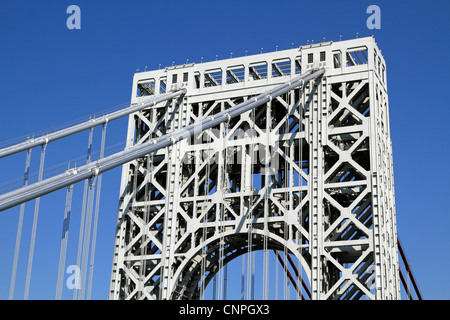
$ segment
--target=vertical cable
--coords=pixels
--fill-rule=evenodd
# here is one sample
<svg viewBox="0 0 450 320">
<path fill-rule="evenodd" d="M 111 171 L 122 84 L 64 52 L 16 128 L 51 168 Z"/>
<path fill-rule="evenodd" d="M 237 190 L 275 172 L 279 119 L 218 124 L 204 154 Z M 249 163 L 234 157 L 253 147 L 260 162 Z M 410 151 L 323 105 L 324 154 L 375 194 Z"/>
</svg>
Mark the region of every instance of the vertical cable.
<svg viewBox="0 0 450 320">
<path fill-rule="evenodd" d="M 264 182 L 265 182 L 264 203 L 264 227 L 263 250 L 263 300 L 267 300 L 269 295 L 269 265 L 268 240 L 269 236 L 268 227 L 269 197 L 270 179 L 270 149 L 269 151 L 270 141 L 271 121 L 268 120 L 271 118 L 271 100 L 266 105 L 266 135 L 265 162 L 265 166 L 264 173 L 265 177 Z"/>
<path fill-rule="evenodd" d="M 289 147 L 288 142 L 284 150 L 284 178 L 283 185 L 285 189 L 284 196 L 285 205 L 284 224 L 284 245 L 283 249 L 284 257 L 284 261 L 287 261 L 287 257 L 288 251 L 287 253 L 288 231 L 289 233 L 288 226 L 288 216 L 290 211 L 290 207 L 288 197 L 289 199 L 289 193 L 288 189 L 289 185 L 288 172 L 288 159 L 287 161 Z M 284 264 L 284 300 L 288 300 L 288 273 L 287 264 Z M 290 95 L 288 91 L 286 98 L 288 103 L 285 121 L 284 133 L 288 135 L 289 129 L 289 97 Z"/>
<path fill-rule="evenodd" d="M 87 194 L 88 192 L 89 182 L 87 178 L 84 182 L 84 187 L 82 204 L 82 208 L 80 224 L 79 239 L 78 243 L 77 256 L 77 261 L 76 265 L 80 268 L 81 264 L 81 259 L 83 244 L 83 235 L 85 222 L 86 208 Z M 93 134 L 93 128 L 89 129 L 88 148 L 87 153 L 86 164 L 91 163 L 91 154 Z M 74 288 L 73 296 L 73 300 L 76 300 L 80 289 Z"/>
<path fill-rule="evenodd" d="M 134 159 L 132 189 L 131 203 L 133 204 L 137 202 L 137 193 L 139 169 L 138 170 L 139 164 L 138 159 Z M 142 136 L 142 119 L 139 117 L 137 117 L 136 134 L 135 141 L 139 141 Z M 129 219 L 129 225 L 130 225 L 129 229 L 132 233 L 135 229 L 135 223 L 133 219 Z M 132 261 L 125 262 L 127 270 L 132 269 Z M 129 285 L 131 281 L 128 275 L 127 280 L 127 287 L 128 291 L 127 294 L 131 293 Z M 137 212 L 131 205 L 130 210 L 133 215 Z M 133 241 L 132 236 L 129 241 Z"/>
<path fill-rule="evenodd" d="M 18 226 L 16 238 L 13 266 L 10 286 L 9 299 L 12 300 L 14 295 L 15 283 L 20 247 L 21 237 L 23 225 L 23 220 L 25 207 L 25 203 L 22 203 L 20 207 L 19 216 Z M 27 150 L 27 154 L 25 167 L 24 180 L 23 184 L 24 186 L 28 185 L 29 171 L 31 159 L 31 154 L 32 150 L 31 148 Z"/>
<path fill-rule="evenodd" d="M 303 140 L 302 136 L 303 130 L 303 112 L 301 99 L 302 95 L 302 87 L 299 91 L 298 102 L 299 106 L 298 110 L 299 114 L 299 180 L 300 178 L 299 185 L 299 214 L 298 216 L 300 228 L 298 233 L 300 238 L 298 242 L 300 257 L 298 260 L 298 264 L 297 268 L 298 270 L 298 274 L 297 278 L 299 283 L 298 285 L 300 288 L 300 283 L 303 283 L 302 275 L 303 271 L 301 263 L 303 255 L 303 209 L 302 205 L 303 197 L 303 177 L 302 179 L 303 171 Z M 303 292 L 303 286 L 300 290 Z"/>
<path fill-rule="evenodd" d="M 24 298 L 26 300 L 28 299 L 29 291 L 31 276 L 33 259 L 35 242 L 37 227 L 38 215 L 39 211 L 40 197 L 35 199 L 35 205 L 33 221 L 31 240 L 30 248 L 29 253 L 28 265 L 26 279 Z M 41 152 L 40 165 L 38 177 L 38 182 L 42 180 L 45 157 L 45 155 L 47 144 L 43 144 L 42 147 Z"/>
<path fill-rule="evenodd" d="M 278 277 L 279 279 L 278 263 L 276 255 L 275 254 L 275 300 L 278 300 L 279 286 L 279 282 Z M 277 252 L 278 251 L 274 251 L 275 253 L 276 254 Z"/>
<path fill-rule="evenodd" d="M 286 266 L 287 262 L 284 261 L 280 254 L 276 251 L 274 251 L 278 259 L 280 264 L 282 265 L 283 269 L 287 270 L 286 274 L 290 281 L 287 283 L 286 287 L 289 288 L 289 289 L 286 293 L 286 299 L 287 301 L 290 297 L 290 286 L 292 284 L 294 288 L 300 295 L 302 300 L 304 300 L 304 298 L 300 291 L 300 289 L 297 285 L 294 278 L 293 279 L 292 275 Z"/>
<path fill-rule="evenodd" d="M 225 264 L 224 269 L 224 283 L 223 296 L 223 300 L 226 300 L 227 298 L 227 274 L 228 264 Z"/>
<path fill-rule="evenodd" d="M 224 256 L 224 234 L 225 230 L 224 226 L 225 206 L 225 193 L 228 193 L 228 184 L 226 185 L 227 172 L 228 168 L 227 161 L 228 156 L 227 147 L 227 143 L 226 143 L 229 126 L 229 121 L 230 120 L 226 121 L 224 126 L 223 141 L 223 148 L 224 150 L 222 154 L 224 155 L 223 164 L 223 171 L 221 176 L 222 180 L 221 183 L 222 193 L 222 202 L 220 206 L 220 226 L 219 261 L 219 278 L 218 299 L 222 300 L 223 296 L 224 286 Z"/>
<path fill-rule="evenodd" d="M 250 168 L 249 166 L 250 174 L 250 179 L 249 194 L 247 220 L 248 218 L 248 241 L 247 264 L 247 272 L 252 274 L 247 276 L 247 299 L 252 299 L 254 295 L 253 291 L 254 273 L 252 249 L 253 243 L 252 244 L 253 236 L 253 214 L 252 210 L 253 202 L 253 168 L 254 158 L 253 151 L 254 153 L 253 136 L 254 124 L 255 120 L 254 113 L 254 108 L 250 112 L 251 121 L 251 125 L 249 129 L 250 135 L 251 133 L 250 140 L 249 150 L 250 156 Z M 244 169 L 247 170 L 247 164 Z"/>
<path fill-rule="evenodd" d="M 145 290 L 146 259 L 147 252 L 146 235 L 149 219 L 150 206 L 151 194 L 150 196 L 151 188 L 151 182 L 153 159 L 153 154 L 147 154 L 146 179 L 149 179 L 145 183 L 145 197 L 144 195 L 145 203 L 145 208 L 143 214 L 143 223 L 141 233 L 141 245 L 139 273 L 139 282 L 138 299 L 145 299 L 144 289 Z"/>
<path fill-rule="evenodd" d="M 209 209 L 209 203 L 210 181 L 210 148 L 211 136 L 205 131 L 207 135 L 207 150 L 206 161 L 208 161 L 206 165 L 206 173 L 204 186 L 205 192 L 205 203 L 203 207 L 203 223 L 202 246 L 202 254 L 201 271 L 201 275 L 200 279 L 201 283 L 200 292 L 200 299 L 204 301 L 205 283 L 206 264 L 207 252 L 206 242 L 207 238 L 207 220 Z"/>
<path fill-rule="evenodd" d="M 253 249 L 252 253 L 251 262 L 252 267 L 251 274 L 251 297 L 250 295 L 251 300 L 254 300 L 254 290 L 255 268 L 255 252 Z"/>
<path fill-rule="evenodd" d="M 102 176 L 101 172 L 98 176 L 97 185 L 96 201 L 95 206 L 94 217 L 93 236 L 91 246 L 91 254 L 89 268 L 88 288 L 87 295 L 87 299 L 90 300 L 91 296 L 93 273 L 94 266 L 95 252 L 97 234 L 98 220 L 100 201 L 100 197 L 102 180 Z M 102 131 L 101 146 L 99 158 L 101 160 L 104 156 L 105 145 L 106 135 L 106 130 L 107 122 L 102 127 Z"/>
<path fill-rule="evenodd" d="M 56 291 L 55 300 L 61 300 L 62 294 L 64 273 L 67 248 L 70 219 L 72 200 L 73 189 L 73 185 L 70 185 L 66 191 L 66 198 L 64 216 L 63 224 L 62 229 L 62 235 L 60 253 L 58 272 L 57 279 L 57 287 Z"/>
<path fill-rule="evenodd" d="M 216 300 L 217 298 L 216 299 L 217 281 L 217 275 L 214 275 L 213 280 L 212 298 L 212 300 Z"/>
<path fill-rule="evenodd" d="M 95 191 L 95 187 L 96 181 L 98 177 L 96 176 L 89 180 L 89 189 L 87 205 L 86 220 L 84 234 L 83 252 L 82 257 L 81 270 L 80 275 L 81 273 L 81 284 L 79 296 L 79 300 L 84 300 L 85 296 L 85 290 L 87 270 L 89 247 L 91 232 L 91 228 L 93 208 Z"/>
<path fill-rule="evenodd" d="M 245 254 L 243 254 L 242 257 L 242 265 L 241 282 L 241 300 L 244 300 L 244 296 L 245 278 Z"/>
<path fill-rule="evenodd" d="M 148 181 L 145 187 L 145 196 L 146 204 L 144 214 L 144 223 L 145 231 L 149 233 L 148 226 L 150 217 L 151 185 L 152 181 L 153 163 L 153 153 L 147 155 L 147 171 Z M 141 259 L 140 278 L 142 283 L 142 287 L 141 289 L 143 298 L 145 296 L 144 292 L 145 288 L 145 281 L 147 265 L 147 240 L 144 241 L 144 232 L 142 237 L 143 249 L 143 253 L 141 253 Z"/>
</svg>

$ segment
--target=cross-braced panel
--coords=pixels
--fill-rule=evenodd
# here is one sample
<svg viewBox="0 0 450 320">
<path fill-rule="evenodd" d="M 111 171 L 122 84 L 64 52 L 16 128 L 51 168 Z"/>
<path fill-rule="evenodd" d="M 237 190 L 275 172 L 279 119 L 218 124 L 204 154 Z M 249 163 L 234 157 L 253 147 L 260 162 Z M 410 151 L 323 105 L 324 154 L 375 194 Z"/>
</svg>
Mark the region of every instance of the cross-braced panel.
<svg viewBox="0 0 450 320">
<path fill-rule="evenodd" d="M 195 65 L 189 65 L 151 72 L 135 80 L 133 99 L 182 86 L 187 88 L 187 95 L 161 106 L 147 109 L 130 117 L 128 142 L 139 144 L 233 107 L 309 68 L 319 66 L 328 67 L 324 77 L 274 98 L 270 101 L 216 126 L 124 166 L 110 297 L 116 299 L 200 299 L 208 283 L 230 261 L 243 254 L 256 250 L 287 250 L 299 260 L 308 277 L 313 299 L 378 299 L 399 298 L 396 235 L 391 149 L 388 128 L 388 115 L 384 65 L 372 38 L 316 46 L 309 46 L 268 54 Z"/>
</svg>

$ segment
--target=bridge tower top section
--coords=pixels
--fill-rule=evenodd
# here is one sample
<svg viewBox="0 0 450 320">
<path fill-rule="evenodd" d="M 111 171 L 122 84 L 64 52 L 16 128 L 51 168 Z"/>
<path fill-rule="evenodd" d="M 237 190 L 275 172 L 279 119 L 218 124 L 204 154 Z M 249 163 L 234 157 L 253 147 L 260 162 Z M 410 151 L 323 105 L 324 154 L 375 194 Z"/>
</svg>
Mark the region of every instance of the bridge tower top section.
<svg viewBox="0 0 450 320">
<path fill-rule="evenodd" d="M 189 63 L 171 66 L 160 69 L 135 73 L 133 81 L 132 96 L 132 102 L 139 102 L 147 96 L 161 94 L 181 88 L 188 88 L 188 96 L 201 96 L 209 94 L 217 94 L 218 99 L 229 91 L 243 91 L 243 95 L 248 93 L 244 91 L 262 88 L 266 89 L 268 85 L 274 85 L 282 83 L 294 76 L 313 68 L 326 68 L 326 77 L 330 76 L 374 70 L 384 86 L 386 86 L 386 66 L 384 58 L 373 37 L 366 37 L 336 42 L 332 41 L 308 44 L 295 48 L 251 55 L 236 57 L 220 60 L 197 63 Z"/>
</svg>

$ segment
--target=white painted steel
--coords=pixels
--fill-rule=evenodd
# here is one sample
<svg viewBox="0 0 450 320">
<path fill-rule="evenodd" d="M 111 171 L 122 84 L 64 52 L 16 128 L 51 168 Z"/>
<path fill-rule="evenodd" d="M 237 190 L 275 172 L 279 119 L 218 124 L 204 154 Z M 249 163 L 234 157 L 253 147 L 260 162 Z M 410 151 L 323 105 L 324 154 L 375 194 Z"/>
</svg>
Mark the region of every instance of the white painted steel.
<svg viewBox="0 0 450 320">
<path fill-rule="evenodd" d="M 202 288 L 231 260 L 248 251 L 248 210 L 253 210 L 254 219 L 251 227 L 253 250 L 286 250 L 297 258 L 307 275 L 313 299 L 400 299 L 399 290 L 394 197 L 392 174 L 392 155 L 389 133 L 385 61 L 373 38 L 369 37 L 347 41 L 318 43 L 294 49 L 216 61 L 182 65 L 134 74 L 132 100 L 137 102 L 151 94 L 158 95 L 169 89 L 187 88 L 188 94 L 168 108 L 158 108 L 137 113 L 129 119 L 128 147 L 144 145 L 151 141 L 159 144 L 167 133 L 172 132 L 170 148 L 166 146 L 153 154 L 152 170 L 148 171 L 144 158 L 137 158 L 123 166 L 122 179 L 110 292 L 110 299 L 198 299 Z M 261 179 L 257 188 L 250 192 L 244 190 L 251 166 L 256 171 L 266 168 L 269 179 Z M 252 145 L 265 154 L 264 147 L 270 149 L 270 159 L 261 157 L 257 163 L 246 167 L 245 152 Z M 298 85 L 288 87 L 298 73 L 304 75 L 319 68 L 326 68 L 326 73 L 316 81 L 300 80 Z M 208 164 L 214 173 L 212 184 L 217 187 L 206 197 L 197 192 L 205 183 L 205 169 Z M 249 116 L 252 100 L 263 92 L 266 100 L 256 108 L 257 115 L 254 122 Z M 202 283 L 201 261 L 203 247 L 207 250 L 206 277 Z M 282 133 L 285 117 L 279 117 L 276 112 L 288 115 L 293 127 Z M 225 136 L 223 126 L 219 126 L 224 117 L 231 118 L 229 134 Z M 145 261 L 146 270 L 138 276 L 132 271 Z M 135 171 L 142 183 L 136 187 L 130 184 Z M 217 156 L 212 161 L 203 157 L 211 148 Z M 288 89 L 282 93 L 270 90 L 281 83 Z M 257 137 L 246 135 L 245 131 L 254 125 Z M 141 194 L 144 186 L 150 191 L 145 196 L 134 198 L 130 194 Z M 224 151 L 225 145 L 231 158 L 226 161 L 219 154 Z M 185 131 L 194 131 L 195 140 L 179 129 L 186 124 Z M 140 222 L 143 211 L 150 216 L 148 223 Z M 220 250 L 221 239 L 227 243 L 222 253 L 213 255 Z M 233 113 L 233 106 L 241 104 L 239 115 Z M 214 138 L 211 147 L 206 142 L 206 134 Z M 223 209 L 224 220 L 214 218 Z M 205 211 L 209 214 L 206 225 L 202 223 Z M 230 165 L 232 157 L 243 160 Z M 147 250 L 145 257 L 139 253 L 144 246 Z M 256 202 L 249 207 L 250 195 Z M 135 118 L 146 125 L 145 129 L 138 124 Z M 294 182 L 300 174 L 303 183 Z M 279 178 L 284 175 L 291 177 L 285 181 Z M 272 113 L 263 112 L 270 105 Z M 303 145 L 303 152 L 297 152 L 299 145 Z M 173 167 L 174 160 L 180 163 Z"/>
</svg>

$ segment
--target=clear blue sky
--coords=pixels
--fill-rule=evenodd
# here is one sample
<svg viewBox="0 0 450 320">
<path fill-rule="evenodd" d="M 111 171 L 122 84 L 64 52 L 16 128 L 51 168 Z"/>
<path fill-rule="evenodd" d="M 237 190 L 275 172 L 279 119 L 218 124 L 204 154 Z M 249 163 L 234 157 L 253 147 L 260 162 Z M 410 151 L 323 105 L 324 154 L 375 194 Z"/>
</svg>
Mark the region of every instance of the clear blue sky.
<svg viewBox="0 0 450 320">
<path fill-rule="evenodd" d="M 449 238 L 450 212 L 447 203 L 450 195 L 448 166 L 450 162 L 449 133 L 449 21 L 450 3 L 446 1 L 169 1 L 114 1 L 58 0 L 48 1 L 0 0 L 0 142 L 19 137 L 90 115 L 129 101 L 133 74 L 136 70 L 152 69 L 186 62 L 199 62 L 202 56 L 205 61 L 232 56 L 256 53 L 262 48 L 266 51 L 280 50 L 305 44 L 307 40 L 334 40 L 355 38 L 357 31 L 360 37 L 374 35 L 386 59 L 390 113 L 391 135 L 393 143 L 395 183 L 398 232 L 424 297 L 430 299 L 450 299 L 450 275 L 447 267 L 450 262 Z M 30 295 L 32 299 L 54 299 L 64 200 L 64 191 L 41 201 Z M 108 296 L 120 177 L 120 169 L 103 176 L 102 205 L 97 245 L 93 298 L 105 300 Z M 0 268 L 0 300 L 8 298 L 18 212 L 16 208 L 0 213 L 0 234 L 2 261 Z M 48 146 L 46 168 L 83 155 L 87 142 L 87 133 L 74 138 L 71 146 L 55 143 Z M 15 297 L 22 299 L 34 203 L 27 205 Z M 0 162 L 0 183 L 23 176 L 25 153 Z M 74 203 L 67 264 L 75 264 L 79 217 Z M 76 3 L 81 9 L 81 30 L 67 30 L 66 25 L 66 7 Z M 381 8 L 381 30 L 369 30 L 366 26 L 366 8 L 373 3 Z M 106 144 L 111 146 L 124 140 L 127 124 L 125 120 L 110 125 Z M 37 171 L 39 151 L 33 150 L 33 170 Z M 64 298 L 71 299 L 71 293 L 65 290 Z M 97 149 L 100 135 L 96 130 L 96 145 Z"/>
</svg>

